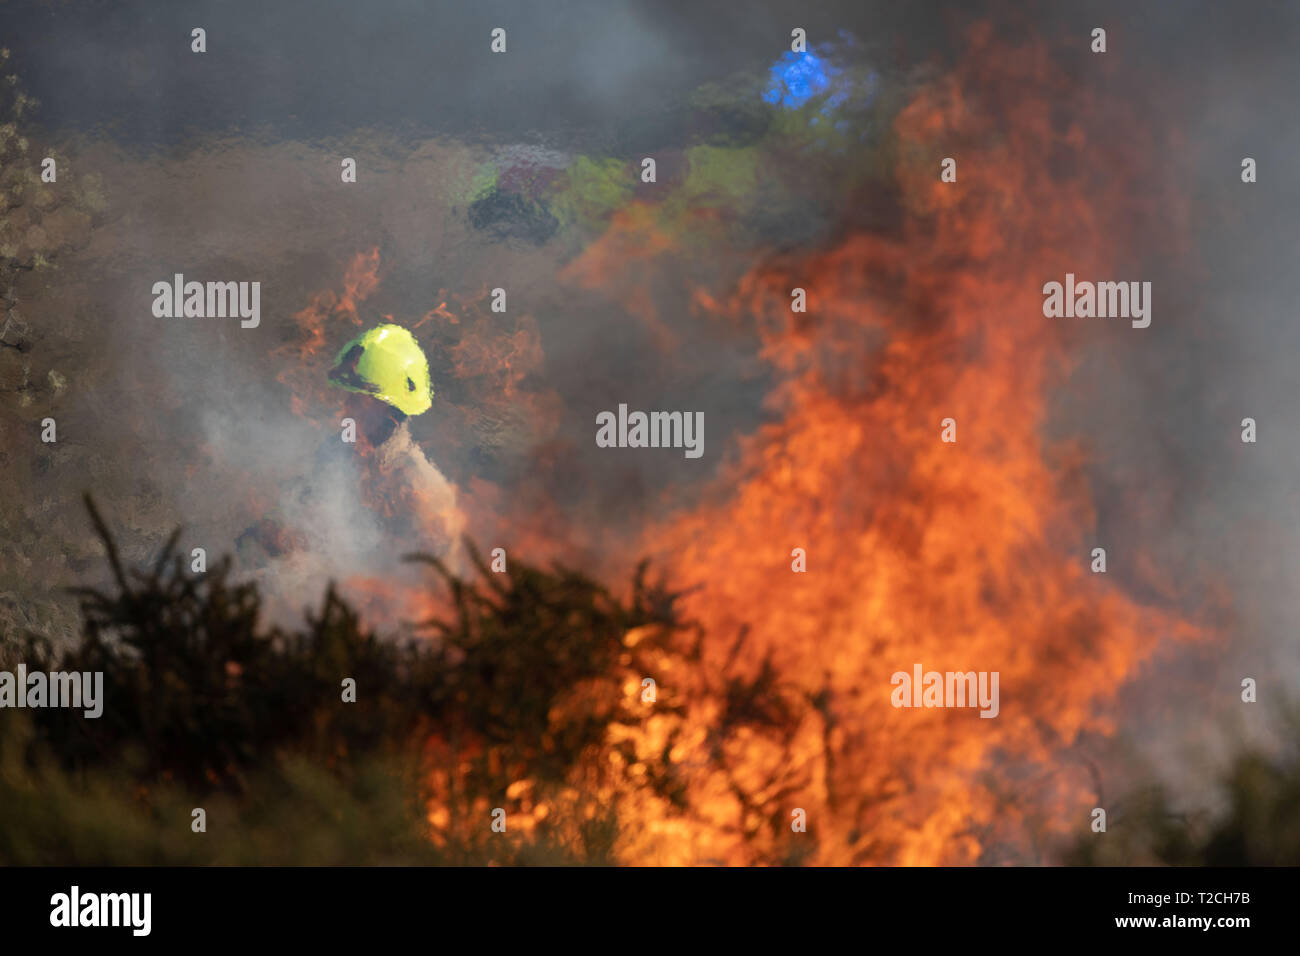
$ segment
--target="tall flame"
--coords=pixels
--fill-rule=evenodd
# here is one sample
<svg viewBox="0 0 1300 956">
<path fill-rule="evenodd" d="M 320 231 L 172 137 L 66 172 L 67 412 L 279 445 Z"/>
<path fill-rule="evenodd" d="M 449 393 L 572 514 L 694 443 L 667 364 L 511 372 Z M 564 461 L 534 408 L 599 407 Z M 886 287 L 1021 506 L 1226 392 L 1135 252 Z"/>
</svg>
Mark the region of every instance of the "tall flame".
<svg viewBox="0 0 1300 956">
<path fill-rule="evenodd" d="M 1136 222 L 1160 207 L 1137 196 L 1139 149 L 1130 124 L 1109 144 L 1085 141 L 1082 125 L 1052 115 L 1052 97 L 1062 82 L 1042 50 L 1002 51 L 988 31 L 974 33 L 967 67 L 925 89 L 897 119 L 905 218 L 899 235 L 855 234 L 816 256 L 779 259 L 754 269 L 728 298 L 696 295 L 702 314 L 754 326 L 780 382 L 769 402 L 781 419 L 748 438 L 713 502 L 649 531 L 647 540 L 684 582 L 701 584 L 686 605 L 706 634 L 705 666 L 754 671 L 767 656 L 782 682 L 815 704 L 819 715 L 791 744 L 780 800 L 734 785 L 747 765 L 756 770 L 775 759 L 765 743 L 730 753 L 731 786 L 704 772 L 691 779 L 691 799 L 701 822 L 684 842 L 680 822 L 650 821 L 626 848 L 631 859 L 753 859 L 755 847 L 720 837 L 743 831 L 753 804 L 767 806 L 787 830 L 794 809 L 805 810 L 816 862 L 923 864 L 989 862 L 994 844 L 1017 860 L 1033 860 L 1035 840 L 1085 830 L 1094 795 L 1081 765 L 1066 754 L 1085 732 L 1110 732 L 1115 695 L 1166 638 L 1191 639 L 1199 632 L 1167 610 L 1141 606 L 1088 565 L 1096 520 L 1081 470 L 1083 448 L 1046 438 L 1048 397 L 1069 372 L 1068 332 L 1042 315 L 1042 284 L 1066 271 L 1107 278 L 1123 266 L 1111 254 Z M 890 675 L 919 663 L 928 671 L 999 671 L 1001 707 L 997 718 L 981 719 L 974 710 L 894 708 Z M 1084 145 L 1102 176 L 1065 175 L 1052 159 L 1062 145 Z M 959 182 L 939 182 L 940 157 L 959 156 Z M 749 630 L 742 659 L 726 665 L 736 634 Z M 791 289 L 807 289 L 808 313 L 791 312 Z M 807 551 L 807 573 L 792 572 L 794 548 Z M 957 442 L 939 440 L 945 418 L 956 422 Z M 1108 334 L 1135 335 L 1124 322 Z"/>
</svg>

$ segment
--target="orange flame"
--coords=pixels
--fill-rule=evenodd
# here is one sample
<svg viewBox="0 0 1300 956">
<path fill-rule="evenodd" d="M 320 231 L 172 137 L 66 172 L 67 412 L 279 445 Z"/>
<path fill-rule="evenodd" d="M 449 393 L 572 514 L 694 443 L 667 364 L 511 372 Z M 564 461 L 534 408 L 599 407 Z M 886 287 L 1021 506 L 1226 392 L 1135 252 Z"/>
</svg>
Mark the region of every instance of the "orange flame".
<svg viewBox="0 0 1300 956">
<path fill-rule="evenodd" d="M 692 666 L 665 656 L 655 677 L 669 709 L 638 706 L 639 672 L 622 674 L 627 720 L 616 724 L 607 746 L 560 791 L 541 793 L 530 778 L 516 778 L 505 795 L 525 834 L 567 818 L 576 827 L 599 805 L 616 806 L 623 824 L 617 856 L 632 863 L 745 863 L 791 858 L 823 864 L 1037 862 L 1041 841 L 1084 832 L 1095 795 L 1073 749 L 1090 734 L 1114 733 L 1116 692 L 1168 641 L 1204 638 L 1203 631 L 1169 609 L 1140 604 L 1108 576 L 1089 573 L 1096 518 L 1083 471 L 1087 448 L 1048 436 L 1048 399 L 1069 380 L 1072 329 L 1042 316 L 1041 284 L 1066 272 L 1119 279 L 1118 241 L 1180 211 L 1141 174 L 1154 150 L 1129 116 L 1106 116 L 1124 132 L 1102 142 L 1084 133 L 1092 112 L 1039 49 L 1002 50 L 986 28 L 970 35 L 967 65 L 922 89 L 895 122 L 902 224 L 893 234 L 852 233 L 816 255 L 779 257 L 754 268 L 728 293 L 699 288 L 692 297 L 699 315 L 751 331 L 779 381 L 768 402 L 779 418 L 742 441 L 738 460 L 699 507 L 647 529 L 636 550 L 658 554 L 679 582 L 700 587 L 685 599 L 688 615 L 701 626 L 703 660 Z M 616 214 L 606 234 L 563 273 L 572 282 L 620 296 L 666 350 L 677 340 L 646 290 L 679 249 L 645 203 Z M 1001 711 L 987 720 L 974 709 L 894 708 L 891 676 L 919 664 L 927 671 L 998 671 Z M 801 706 L 799 723 L 781 740 L 746 731 L 723 737 L 716 731 L 728 701 L 717 675 L 754 677 L 767 661 L 781 693 Z M 505 339 L 467 330 L 451 348 L 458 374 L 510 393 L 542 359 L 534 327 L 522 323 Z M 456 818 L 486 819 L 489 805 L 455 806 L 456 778 L 487 753 L 471 738 L 428 741 L 437 768 L 428 817 L 437 841 Z M 666 750 L 685 787 L 680 803 L 671 803 L 646 782 L 647 765 Z M 480 507 L 500 506 L 501 490 L 481 480 L 471 488 Z M 939 159 L 956 154 L 961 168 L 958 183 L 939 182 Z M 791 312 L 791 289 L 807 289 L 808 313 Z M 1062 121 L 1054 109 L 1064 93 L 1081 117 Z M 807 831 L 791 843 L 792 813 L 806 813 Z M 534 515 L 510 540 L 536 532 L 549 518 Z M 807 573 L 791 570 L 795 547 L 807 552 Z M 940 441 L 945 419 L 956 422 L 957 442 Z M 1086 149 L 1088 164 L 1051 160 Z M 1102 334 L 1138 335 L 1116 324 Z"/>
<path fill-rule="evenodd" d="M 332 327 L 341 323 L 360 325 L 359 305 L 378 286 L 379 251 L 377 247 L 355 255 L 346 269 L 342 293 L 329 289 L 314 293 L 308 305 L 292 316 L 299 331 L 298 338 L 277 350 L 277 355 L 284 360 L 277 380 L 289 388 L 291 407 L 295 414 L 313 421 L 319 421 L 319 413 L 315 409 L 328 408 L 334 413 L 340 406 L 340 398 L 327 388 L 325 375 L 334 353 L 321 352 L 327 344 L 336 349 L 346 340 Z"/>
<path fill-rule="evenodd" d="M 794 809 L 806 811 L 812 863 L 987 863 L 993 846 L 1021 861 L 1035 860 L 1035 840 L 1085 832 L 1092 795 L 1083 768 L 1066 753 L 1086 732 L 1113 733 L 1115 693 L 1167 639 L 1194 639 L 1200 631 L 1168 610 L 1141 606 L 1088 565 L 1096 518 L 1081 473 L 1082 447 L 1045 438 L 1047 396 L 1069 373 L 1068 331 L 1042 315 L 1042 283 L 1067 271 L 1105 277 L 1117 271 L 1116 244 L 1154 212 L 1171 213 L 1165 196 L 1136 197 L 1146 152 L 1130 123 L 1108 144 L 1085 140 L 1081 124 L 1054 125 L 1050 96 L 1063 88 L 1043 50 L 1000 51 L 989 31 L 975 31 L 969 66 L 925 89 L 897 119 L 905 216 L 899 236 L 852 235 L 818 256 L 772 261 L 749 273 L 732 296 L 696 295 L 701 313 L 753 327 L 780 382 L 769 402 L 781 418 L 748 438 L 714 501 L 648 532 L 647 541 L 684 582 L 703 585 L 686 603 L 705 631 L 706 667 L 752 673 L 768 654 L 782 683 L 816 707 L 785 753 L 758 739 L 730 743 L 728 775 L 700 770 L 689 779 L 691 815 L 685 820 L 639 792 L 626 802 L 640 817 L 622 847 L 626 860 L 752 862 L 771 850 L 750 819 L 760 806 L 788 833 Z M 1001 712 L 989 720 L 968 709 L 904 709 L 891 706 L 891 675 L 919 663 L 928 671 L 999 671 Z M 1061 176 L 1047 158 L 1059 147 L 1085 144 L 1098 175 Z M 697 755 L 706 747 L 714 704 L 699 700 L 691 719 Z M 939 182 L 939 158 L 960 155 L 959 183 Z M 637 736 L 639 752 L 650 753 L 663 734 L 648 724 Z M 743 659 L 726 664 L 736 634 L 749 630 Z M 791 289 L 807 289 L 808 313 L 791 312 Z M 807 551 L 807 573 L 792 572 L 794 548 Z M 940 441 L 943 420 L 956 421 L 957 442 Z M 1125 322 L 1108 333 L 1134 335 Z"/>
</svg>

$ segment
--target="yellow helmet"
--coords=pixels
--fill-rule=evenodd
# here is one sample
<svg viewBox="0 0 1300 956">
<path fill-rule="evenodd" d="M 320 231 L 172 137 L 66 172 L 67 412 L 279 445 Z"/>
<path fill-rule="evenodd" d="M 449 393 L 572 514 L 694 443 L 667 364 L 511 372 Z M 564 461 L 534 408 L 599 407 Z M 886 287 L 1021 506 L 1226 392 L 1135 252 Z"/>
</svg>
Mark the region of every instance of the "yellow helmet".
<svg viewBox="0 0 1300 956">
<path fill-rule="evenodd" d="M 330 381 L 344 388 L 370 395 L 392 405 L 407 415 L 415 416 L 431 408 L 433 391 L 427 359 L 411 333 L 402 327 L 392 324 L 383 324 L 363 333 L 343 347 L 329 376 Z"/>
</svg>

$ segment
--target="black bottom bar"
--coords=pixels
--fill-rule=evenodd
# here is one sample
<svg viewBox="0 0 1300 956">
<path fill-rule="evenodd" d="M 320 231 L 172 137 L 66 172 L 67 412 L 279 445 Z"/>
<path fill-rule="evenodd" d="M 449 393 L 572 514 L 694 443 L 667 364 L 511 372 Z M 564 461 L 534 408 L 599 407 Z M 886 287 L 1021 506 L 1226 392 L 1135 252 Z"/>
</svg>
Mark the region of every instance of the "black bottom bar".
<svg viewBox="0 0 1300 956">
<path fill-rule="evenodd" d="M 680 946 L 712 937 L 733 947 L 747 937 L 769 946 L 786 937 L 806 944 L 836 938 L 977 944 L 1131 938 L 1147 944 L 1200 939 L 1226 944 L 1285 927 L 1297 872 L 1286 869 L 867 869 L 855 870 L 441 869 L 11 868 L 0 870 L 0 908 L 7 943 L 36 938 L 86 943 L 154 941 L 204 945 L 279 940 L 336 947 L 348 941 L 418 940 L 433 947 L 472 944 L 476 936 L 495 949 L 507 938 L 540 944 Z M 75 885 L 77 922 L 118 922 L 117 926 L 71 926 Z M 144 901 L 148 893 L 147 937 Z"/>
</svg>

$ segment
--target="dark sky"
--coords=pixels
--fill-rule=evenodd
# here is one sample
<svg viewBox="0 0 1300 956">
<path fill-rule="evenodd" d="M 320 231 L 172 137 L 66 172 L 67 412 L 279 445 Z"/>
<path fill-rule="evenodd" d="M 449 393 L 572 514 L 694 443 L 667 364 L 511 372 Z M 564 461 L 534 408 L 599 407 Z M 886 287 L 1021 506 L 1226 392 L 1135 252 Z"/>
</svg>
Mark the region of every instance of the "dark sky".
<svg viewBox="0 0 1300 956">
<path fill-rule="evenodd" d="M 1276 56 L 1292 48 L 1298 14 L 1296 4 L 1189 2 L 1020 4 L 819 2 L 713 2 L 588 0 L 361 3 L 338 0 L 191 2 L 9 0 L 0 7 L 4 34 L 31 91 L 44 101 L 43 122 L 84 131 L 102 124 L 133 140 L 168 140 L 190 131 L 270 125 L 281 136 L 327 135 L 379 123 L 432 132 L 518 133 L 528 129 L 607 129 L 645 121 L 703 82 L 770 62 L 770 51 L 801 25 L 813 43 L 845 30 L 889 56 L 911 61 L 951 51 L 955 26 L 988 13 L 1007 31 L 1050 34 L 1108 26 L 1114 57 L 1141 58 L 1158 71 L 1172 70 L 1193 85 L 1219 65 Z M 509 32 L 508 56 L 488 56 L 489 31 L 499 25 Z M 188 35 L 196 25 L 208 30 L 207 57 L 191 56 Z M 1251 112 L 1256 118 L 1287 101 L 1281 87 Z"/>
</svg>

